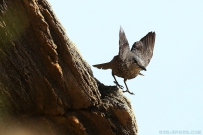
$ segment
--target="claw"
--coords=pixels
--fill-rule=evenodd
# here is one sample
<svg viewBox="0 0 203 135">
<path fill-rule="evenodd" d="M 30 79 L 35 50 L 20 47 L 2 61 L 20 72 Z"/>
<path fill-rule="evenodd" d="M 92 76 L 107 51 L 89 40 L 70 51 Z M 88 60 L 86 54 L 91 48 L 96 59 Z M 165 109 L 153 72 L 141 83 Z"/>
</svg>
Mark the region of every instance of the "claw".
<svg viewBox="0 0 203 135">
<path fill-rule="evenodd" d="M 115 81 L 113 82 L 121 89 L 125 88 L 121 85 L 117 83 L 119 82 Z"/>
<path fill-rule="evenodd" d="M 122 92 L 127 92 L 132 95 L 136 95 L 134 93 L 129 91 L 130 90 L 126 90 Z"/>
<path fill-rule="evenodd" d="M 121 89 L 125 88 L 124 87 L 118 83 L 112 71 L 112 75 L 115 81 L 113 82 Z"/>
<path fill-rule="evenodd" d="M 134 93 L 129 91 L 128 87 L 126 83 L 127 79 L 124 79 L 125 87 L 126 85 L 127 90 L 126 90 L 122 92 L 127 92 L 132 95 L 134 95 Z"/>
</svg>

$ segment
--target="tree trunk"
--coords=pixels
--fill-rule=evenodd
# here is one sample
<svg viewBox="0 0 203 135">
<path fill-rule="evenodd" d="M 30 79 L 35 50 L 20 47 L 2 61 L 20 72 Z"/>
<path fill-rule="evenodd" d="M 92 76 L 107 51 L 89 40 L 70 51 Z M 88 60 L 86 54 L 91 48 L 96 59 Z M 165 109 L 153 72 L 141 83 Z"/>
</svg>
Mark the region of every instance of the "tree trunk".
<svg viewBox="0 0 203 135">
<path fill-rule="evenodd" d="M 28 134 L 31 135 L 103 135 L 112 135 L 116 134 L 120 135 L 137 134 L 137 127 L 134 115 L 128 100 L 117 87 L 104 85 L 94 78 L 90 66 L 84 60 L 75 46 L 66 35 L 64 30 L 58 21 L 46 0 L 0 0 L 0 135 Z"/>
</svg>

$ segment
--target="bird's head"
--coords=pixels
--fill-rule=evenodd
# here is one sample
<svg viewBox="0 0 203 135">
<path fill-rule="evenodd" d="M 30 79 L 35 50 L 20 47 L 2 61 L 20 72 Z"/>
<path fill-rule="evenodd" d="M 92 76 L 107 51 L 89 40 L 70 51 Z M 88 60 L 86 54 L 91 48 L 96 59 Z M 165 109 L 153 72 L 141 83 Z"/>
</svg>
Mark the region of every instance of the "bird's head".
<svg viewBox="0 0 203 135">
<path fill-rule="evenodd" d="M 139 69 L 140 67 L 141 70 L 145 70 L 146 72 L 146 69 L 143 65 L 142 63 L 144 63 L 140 60 L 142 59 L 136 58 L 133 59 Z"/>
</svg>

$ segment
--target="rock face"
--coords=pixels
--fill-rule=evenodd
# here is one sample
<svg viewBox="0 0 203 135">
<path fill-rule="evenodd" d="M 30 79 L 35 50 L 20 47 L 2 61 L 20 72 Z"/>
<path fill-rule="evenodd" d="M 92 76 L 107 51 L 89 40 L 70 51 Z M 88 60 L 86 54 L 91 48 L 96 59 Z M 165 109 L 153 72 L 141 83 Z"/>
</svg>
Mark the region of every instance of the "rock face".
<svg viewBox="0 0 203 135">
<path fill-rule="evenodd" d="M 137 135 L 137 129 L 136 120 L 129 102 L 127 98 L 123 96 L 122 92 L 114 86 L 106 86 L 99 82 L 93 75 L 90 67 L 81 56 L 77 48 L 66 35 L 64 30 L 58 21 L 46 0 L 0 0 L 0 135 L 29 135 L 101 135 Z"/>
</svg>

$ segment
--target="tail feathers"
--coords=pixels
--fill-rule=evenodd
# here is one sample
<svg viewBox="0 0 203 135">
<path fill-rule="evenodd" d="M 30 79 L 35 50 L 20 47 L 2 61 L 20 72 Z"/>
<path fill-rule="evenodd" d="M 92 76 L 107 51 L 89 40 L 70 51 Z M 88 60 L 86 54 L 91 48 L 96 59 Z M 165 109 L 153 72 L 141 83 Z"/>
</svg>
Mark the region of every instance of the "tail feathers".
<svg viewBox="0 0 203 135">
<path fill-rule="evenodd" d="M 104 63 L 102 64 L 92 65 L 95 67 L 99 69 L 110 69 L 110 64 L 108 63 Z"/>
</svg>

